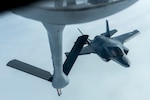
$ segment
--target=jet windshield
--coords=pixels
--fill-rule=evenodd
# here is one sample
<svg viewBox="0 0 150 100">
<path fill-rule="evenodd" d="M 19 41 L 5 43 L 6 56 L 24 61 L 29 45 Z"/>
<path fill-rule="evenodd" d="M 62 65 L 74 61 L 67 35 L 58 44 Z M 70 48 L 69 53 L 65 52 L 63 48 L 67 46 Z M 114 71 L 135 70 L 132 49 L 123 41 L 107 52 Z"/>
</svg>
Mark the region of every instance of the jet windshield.
<svg viewBox="0 0 150 100">
<path fill-rule="evenodd" d="M 117 57 L 118 56 L 123 56 L 123 54 L 122 50 L 118 47 L 114 47 L 111 51 L 112 51 L 113 56 Z"/>
</svg>

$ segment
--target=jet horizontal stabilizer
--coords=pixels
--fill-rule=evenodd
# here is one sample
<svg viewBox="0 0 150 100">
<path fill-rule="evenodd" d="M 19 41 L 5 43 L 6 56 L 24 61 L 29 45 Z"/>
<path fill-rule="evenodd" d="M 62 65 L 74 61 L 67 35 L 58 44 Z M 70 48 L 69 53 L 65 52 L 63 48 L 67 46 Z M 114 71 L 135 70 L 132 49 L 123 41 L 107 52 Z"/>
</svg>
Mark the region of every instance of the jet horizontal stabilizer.
<svg viewBox="0 0 150 100">
<path fill-rule="evenodd" d="M 14 68 L 27 73 L 35 76 L 43 79 L 48 81 L 52 82 L 52 76 L 50 72 L 44 70 L 33 66 L 28 64 L 15 59 L 10 61 L 7 63 L 7 66 Z"/>
</svg>

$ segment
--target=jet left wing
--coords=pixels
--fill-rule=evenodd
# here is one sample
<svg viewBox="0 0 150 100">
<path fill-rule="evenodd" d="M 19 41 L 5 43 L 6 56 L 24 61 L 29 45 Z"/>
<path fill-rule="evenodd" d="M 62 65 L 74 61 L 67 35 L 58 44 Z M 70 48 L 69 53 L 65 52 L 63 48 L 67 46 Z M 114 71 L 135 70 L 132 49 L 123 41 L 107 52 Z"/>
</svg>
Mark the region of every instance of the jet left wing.
<svg viewBox="0 0 150 100">
<path fill-rule="evenodd" d="M 89 45 L 84 47 L 83 47 L 79 55 L 85 55 L 86 54 L 95 53 L 95 52 L 91 46 Z"/>
<path fill-rule="evenodd" d="M 84 55 L 93 53 L 97 53 L 92 49 L 92 47 L 88 45 L 88 46 L 83 47 L 81 51 L 78 55 Z M 68 58 L 70 52 L 65 52 L 65 54 Z"/>
<path fill-rule="evenodd" d="M 115 39 L 121 42 L 122 43 L 123 43 L 127 41 L 137 35 L 139 32 L 138 30 L 133 30 L 135 31 L 131 32 L 118 36 L 117 36 L 112 39 Z"/>
</svg>

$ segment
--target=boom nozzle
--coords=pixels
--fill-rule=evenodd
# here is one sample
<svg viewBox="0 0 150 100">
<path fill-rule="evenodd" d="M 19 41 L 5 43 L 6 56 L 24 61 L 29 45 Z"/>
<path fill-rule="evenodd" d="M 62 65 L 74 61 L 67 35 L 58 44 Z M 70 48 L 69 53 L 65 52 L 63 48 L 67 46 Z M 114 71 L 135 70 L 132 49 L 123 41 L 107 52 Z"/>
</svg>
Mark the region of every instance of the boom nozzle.
<svg viewBox="0 0 150 100">
<path fill-rule="evenodd" d="M 58 96 L 61 96 L 62 94 L 61 89 L 57 89 Z"/>
</svg>

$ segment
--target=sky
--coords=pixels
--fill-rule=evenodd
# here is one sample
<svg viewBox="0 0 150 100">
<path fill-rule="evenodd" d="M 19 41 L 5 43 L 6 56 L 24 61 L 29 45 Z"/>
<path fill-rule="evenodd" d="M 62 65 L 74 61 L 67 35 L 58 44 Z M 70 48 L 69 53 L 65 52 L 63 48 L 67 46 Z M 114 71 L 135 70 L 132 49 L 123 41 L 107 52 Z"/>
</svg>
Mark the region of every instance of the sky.
<svg viewBox="0 0 150 100">
<path fill-rule="evenodd" d="M 137 29 L 141 32 L 139 35 L 125 43 L 125 46 L 130 49 L 129 53 L 127 56 L 131 62 L 131 68 L 125 68 L 118 64 L 112 61 L 107 63 L 101 60 L 96 54 L 92 54 L 83 56 L 79 56 L 73 67 L 69 76 L 70 82 L 68 86 L 62 89 L 63 94 L 59 97 L 56 92 L 56 91 L 49 82 L 22 72 L 11 68 L 5 65 L 11 60 L 14 59 L 18 59 L 48 71 L 53 72 L 53 68 L 51 58 L 51 53 L 49 47 L 47 34 L 45 29 L 41 22 L 36 21 L 24 18 L 20 16 L 14 14 L 10 12 L 5 12 L 0 15 L 0 80 L 0 100 L 143 100 L 150 100 L 150 85 L 150 63 L 149 59 L 150 53 L 149 54 L 150 44 L 149 46 L 150 40 L 149 41 L 150 33 L 150 15 L 148 12 L 150 11 L 149 0 L 139 0 L 138 2 L 126 9 L 122 11 L 107 17 L 101 19 L 86 23 L 70 25 L 67 25 L 64 30 L 63 37 L 63 52 L 70 51 L 70 50 L 77 38 L 77 37 L 81 35 L 78 31 L 77 28 L 81 29 L 83 33 L 88 34 L 90 39 L 92 39 L 97 35 L 105 32 L 105 22 L 106 18 L 109 21 L 110 29 L 117 29 L 118 31 L 114 36 L 120 35 Z M 65 55 L 63 55 L 65 61 Z"/>
</svg>

